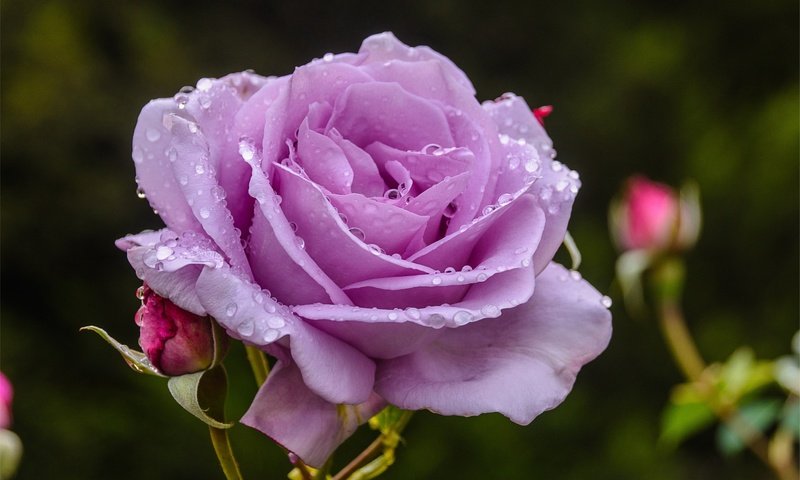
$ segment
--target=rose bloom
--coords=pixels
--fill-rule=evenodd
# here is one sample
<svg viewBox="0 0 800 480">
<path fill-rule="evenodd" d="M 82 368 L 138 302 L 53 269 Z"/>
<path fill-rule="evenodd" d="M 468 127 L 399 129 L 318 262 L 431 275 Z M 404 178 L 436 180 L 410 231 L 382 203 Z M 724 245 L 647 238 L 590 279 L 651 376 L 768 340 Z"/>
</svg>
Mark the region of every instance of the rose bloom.
<svg viewBox="0 0 800 480">
<path fill-rule="evenodd" d="M 184 88 L 173 98 L 153 100 L 142 109 L 134 134 L 133 150 L 138 186 L 168 228 L 125 237 L 117 242 L 142 280 L 159 295 L 195 315 L 212 315 L 231 336 L 269 352 L 278 361 L 241 422 L 265 433 L 313 466 L 320 466 L 337 445 L 388 402 L 406 410 L 427 409 L 440 414 L 469 416 L 498 411 L 520 425 L 559 404 L 571 389 L 579 369 L 606 348 L 611 332 L 608 300 L 577 275 L 550 261 L 563 239 L 579 183 L 578 174 L 557 161 L 551 141 L 523 99 L 511 94 L 480 105 L 470 81 L 451 61 L 427 47 L 408 47 L 386 32 L 366 39 L 358 53 L 328 54 L 282 77 L 263 77 L 247 72 L 198 81 L 196 89 Z"/>
</svg>

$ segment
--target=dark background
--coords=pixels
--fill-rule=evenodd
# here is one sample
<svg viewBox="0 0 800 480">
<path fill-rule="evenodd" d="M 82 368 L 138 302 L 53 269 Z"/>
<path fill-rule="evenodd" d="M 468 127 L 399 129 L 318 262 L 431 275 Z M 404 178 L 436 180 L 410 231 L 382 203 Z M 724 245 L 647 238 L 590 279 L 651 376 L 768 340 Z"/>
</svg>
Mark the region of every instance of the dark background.
<svg viewBox="0 0 800 480">
<path fill-rule="evenodd" d="M 553 104 L 556 110 L 546 122 L 562 161 L 580 172 L 584 184 L 569 227 L 584 255 L 583 276 L 614 297 L 614 336 L 608 350 L 580 374 L 574 391 L 562 406 L 522 428 L 495 414 L 468 419 L 420 413 L 411 422 L 397 463 L 384 478 L 615 479 L 769 478 L 769 474 L 747 453 L 727 459 L 715 451 L 713 430 L 707 430 L 673 452 L 658 446 L 660 413 L 678 376 L 652 318 L 632 319 L 624 311 L 612 282 L 615 253 L 608 239 L 605 209 L 626 176 L 638 172 L 674 184 L 691 177 L 700 184 L 705 219 L 702 238 L 688 260 L 687 310 L 690 325 L 707 360 L 724 360 L 739 344 L 750 344 L 762 359 L 789 353 L 789 339 L 798 327 L 798 9 L 797 1 L 620 1 L 531 2 L 522 1 L 316 2 L 196 1 L 191 3 L 9 0 L 2 3 L 2 368 L 16 387 L 14 426 L 26 448 L 18 479 L 178 479 L 221 478 L 204 426 L 173 403 L 162 380 L 135 375 L 98 337 L 77 332 L 85 324 L 101 325 L 127 344 L 135 345 L 136 278 L 112 240 L 126 233 L 162 225 L 136 195 L 129 144 L 139 108 L 151 98 L 168 96 L 197 79 L 252 68 L 263 75 L 282 74 L 327 52 L 355 51 L 368 34 L 392 29 L 407 44 L 428 44 L 454 60 L 472 79 L 482 100 L 513 90 L 534 105 Z M 289 465 L 267 438 L 238 425 L 232 438 L 247 478 L 282 478 Z M 238 347 L 228 361 L 234 390 L 228 408 L 230 416 L 242 415 L 256 389 Z M 340 459 L 350 458 L 372 439 L 366 430 L 345 445 Z"/>
</svg>

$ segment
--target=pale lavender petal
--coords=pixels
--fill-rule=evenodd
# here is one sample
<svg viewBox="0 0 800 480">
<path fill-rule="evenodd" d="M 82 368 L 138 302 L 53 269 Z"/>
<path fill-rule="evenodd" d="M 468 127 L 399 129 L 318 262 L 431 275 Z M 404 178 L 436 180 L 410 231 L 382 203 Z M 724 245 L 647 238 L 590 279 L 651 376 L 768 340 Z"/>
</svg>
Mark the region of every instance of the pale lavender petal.
<svg viewBox="0 0 800 480">
<path fill-rule="evenodd" d="M 127 245 L 127 256 L 138 277 L 159 295 L 170 300 L 178 306 L 197 315 L 207 315 L 195 291 L 195 283 L 203 267 L 219 268 L 223 265 L 223 256 L 214 250 L 213 242 L 201 235 L 187 232 L 179 236 L 168 229 L 127 237 L 117 243 Z"/>
<path fill-rule="evenodd" d="M 440 230 L 441 221 L 448 208 L 455 205 L 455 200 L 465 189 L 470 176 L 469 172 L 465 172 L 458 175 L 447 178 L 429 188 L 408 202 L 406 209 L 410 212 L 429 217 L 423 238 L 425 243 L 431 243 L 437 240 Z M 408 257 L 420 250 L 416 249 L 406 251 L 404 256 Z"/>
<path fill-rule="evenodd" d="M 234 337 L 258 346 L 266 346 L 287 335 L 292 357 L 301 371 L 305 384 L 317 394 L 334 403 L 359 403 L 367 400 L 372 389 L 375 365 L 372 361 L 349 345 L 309 325 L 293 315 L 288 308 L 265 295 L 259 286 L 249 282 L 227 267 L 211 269 L 204 269 L 197 280 L 196 289 L 198 297 L 208 313 Z"/>
<path fill-rule="evenodd" d="M 382 195 L 387 188 L 374 161 L 369 154 L 348 140 L 343 138 L 335 128 L 328 132 L 328 136 L 339 146 L 346 157 L 353 172 L 353 182 L 351 186 L 351 191 L 355 193 L 359 193 L 367 197 L 378 197 Z"/>
<path fill-rule="evenodd" d="M 393 161 L 399 163 L 408 170 L 413 181 L 424 190 L 442 181 L 447 177 L 452 177 L 468 171 L 474 160 L 472 152 L 464 148 L 441 148 L 437 145 L 429 145 L 419 150 L 405 150 L 392 147 L 380 142 L 373 142 L 364 148 L 370 154 L 380 168 L 385 168 L 384 165 Z"/>
<path fill-rule="evenodd" d="M 283 295 L 288 301 L 294 300 L 301 304 L 304 297 L 303 292 L 287 292 L 288 285 L 281 282 L 286 281 L 277 274 L 283 265 L 287 272 L 296 272 L 296 268 L 290 266 L 290 262 L 297 265 L 311 280 L 322 288 L 333 303 L 348 305 L 352 303 L 348 297 L 311 257 L 305 248 L 305 241 L 297 237 L 281 206 L 282 198 L 277 195 L 259 166 L 261 161 L 257 154 L 253 160 L 253 170 L 249 192 L 256 200 L 257 209 L 255 216 L 261 215 L 266 222 L 263 230 L 255 230 L 251 239 L 254 249 L 261 249 L 273 244 L 273 238 L 281 248 L 265 251 L 269 255 L 250 258 L 263 281 L 262 286 Z M 309 298 L 316 297 L 317 288 L 309 292 Z M 304 277 L 298 277 L 294 279 L 298 282 L 304 281 Z M 274 266 L 272 262 L 278 262 Z"/>
<path fill-rule="evenodd" d="M 280 155 L 285 149 L 283 130 L 284 125 L 283 116 L 288 104 L 290 75 L 273 79 L 246 101 L 237 114 L 235 124 L 235 128 L 242 138 L 248 139 L 255 145 L 261 145 L 265 157 L 272 158 L 263 167 L 268 173 L 272 162 L 280 159 Z"/>
<path fill-rule="evenodd" d="M 168 227 L 177 232 L 190 231 L 202 231 L 202 227 L 195 217 L 172 171 L 170 143 L 173 136 L 163 124 L 164 115 L 185 115 L 172 99 L 158 99 L 150 102 L 143 108 L 139 116 L 133 137 L 133 149 L 132 153 L 139 187 L 143 191 L 152 207 L 159 212 L 160 217 Z"/>
<path fill-rule="evenodd" d="M 343 195 L 329 194 L 330 203 L 347 217 L 351 233 L 355 235 L 368 244 L 378 244 L 387 254 L 403 253 L 411 241 L 416 237 L 421 237 L 428 218 L 405 210 L 387 203 L 380 202 L 367 198 L 360 194 L 353 194 Z"/>
<path fill-rule="evenodd" d="M 351 85 L 335 102 L 333 114 L 328 125 L 328 129 L 334 128 L 346 138 L 361 147 L 376 141 L 398 148 L 408 150 L 418 150 L 431 143 L 435 143 L 444 147 L 452 147 L 454 144 L 445 115 L 439 107 L 430 101 L 406 92 L 396 83 L 371 82 Z"/>
<path fill-rule="evenodd" d="M 421 322 L 408 321 L 384 322 L 378 322 L 355 320 L 308 320 L 308 322 L 323 331 L 346 342 L 371 358 L 378 359 L 393 358 L 411 353 L 435 339 L 444 330 L 426 326 Z M 334 305 L 329 305 L 330 309 L 326 311 L 318 310 L 319 315 L 340 318 L 344 318 L 348 314 Z M 374 316 L 388 320 L 388 316 L 392 311 L 381 311 L 369 309 L 369 313 L 360 309 L 362 318 L 369 314 L 369 320 Z M 407 319 L 400 311 L 393 311 L 400 318 Z"/>
<path fill-rule="evenodd" d="M 271 372 L 267 381 L 260 389 L 249 409 L 241 419 L 242 423 L 258 430 L 301 458 L 306 464 L 319 469 L 337 447 L 356 430 L 358 426 L 380 411 L 385 405 L 381 398 L 374 394 L 365 402 L 357 405 L 338 405 L 329 402 L 315 394 L 306 387 L 296 365 L 278 362 Z"/>
<path fill-rule="evenodd" d="M 435 60 L 442 65 L 448 76 L 467 90 L 474 94 L 474 89 L 468 78 L 451 60 L 426 46 L 409 47 L 401 42 L 390 32 L 385 32 L 373 35 L 364 40 L 358 53 L 366 55 L 361 64 L 378 63 L 382 64 L 397 59 L 409 61 L 418 61 Z"/>
<path fill-rule="evenodd" d="M 539 414 L 560 404 L 571 389 L 580 368 L 601 353 L 609 342 L 611 331 L 610 314 L 602 304 L 600 294 L 586 282 L 571 280 L 563 267 L 552 265 L 538 277 L 536 291 L 531 301 L 507 312 L 498 318 L 477 322 L 461 328 L 446 331 L 426 348 L 406 356 L 380 362 L 375 390 L 389 402 L 405 409 L 428 409 L 439 414 L 469 416 L 498 411 L 518 424 L 528 424 Z"/>
<path fill-rule="evenodd" d="M 471 286 L 463 298 L 452 304 L 433 304 L 429 306 L 413 306 L 422 289 L 418 289 L 404 307 L 396 308 L 383 308 L 351 307 L 325 304 L 301 305 L 293 307 L 293 312 L 302 317 L 311 320 L 326 320 L 332 322 L 343 322 L 348 326 L 356 325 L 360 322 L 374 325 L 378 324 L 386 326 L 415 324 L 436 329 L 444 327 L 455 328 L 486 318 L 493 318 L 499 316 L 503 310 L 515 307 L 529 300 L 534 291 L 535 278 L 532 267 L 517 268 L 496 274 Z M 372 344 L 372 337 L 358 339 L 346 333 L 344 326 L 336 329 L 326 328 L 337 336 L 346 340 L 364 352 L 376 358 L 388 358 L 397 348 L 381 353 L 377 351 L 377 346 Z M 414 338 L 423 332 L 404 332 L 406 339 Z"/>
<path fill-rule="evenodd" d="M 243 271 L 248 276 L 252 275 L 241 242 L 241 232 L 235 227 L 233 218 L 227 207 L 224 192 L 218 183 L 216 177 L 216 171 L 210 163 L 209 148 L 205 135 L 197 124 L 176 115 L 168 115 L 164 120 L 172 136 L 170 145 L 180 159 L 171 163 L 173 173 L 183 193 L 195 216 L 205 231 L 216 243 L 225 254 L 231 265 Z"/>
<path fill-rule="evenodd" d="M 242 134 L 233 127 L 236 116 L 243 103 L 244 96 L 252 94 L 254 90 L 260 88 L 267 80 L 263 78 L 246 72 L 227 76 L 223 79 L 201 79 L 197 84 L 197 88 L 181 101 L 185 101 L 184 107 L 201 129 L 208 144 L 209 152 L 208 162 L 216 170 L 216 179 L 226 196 L 226 206 L 233 216 L 235 225 L 241 229 L 247 229 L 252 216 L 253 200 L 247 193 L 250 169 L 239 154 L 238 140 Z"/>
<path fill-rule="evenodd" d="M 311 181 L 336 194 L 346 194 L 350 193 L 353 180 L 353 171 L 343 151 L 332 139 L 309 128 L 307 118 L 301 125 L 298 133 L 297 154 L 300 159 L 300 163 Z"/>
<path fill-rule="evenodd" d="M 285 167 L 278 165 L 275 170 L 280 181 L 280 193 L 282 197 L 281 209 L 287 219 L 297 225 L 297 234 L 302 240 L 305 250 L 321 269 L 329 275 L 337 285 L 347 284 L 370 278 L 387 276 L 392 277 L 420 273 L 430 273 L 431 269 L 389 256 L 381 252 L 378 246 L 371 247 L 353 235 L 317 186 Z"/>
</svg>

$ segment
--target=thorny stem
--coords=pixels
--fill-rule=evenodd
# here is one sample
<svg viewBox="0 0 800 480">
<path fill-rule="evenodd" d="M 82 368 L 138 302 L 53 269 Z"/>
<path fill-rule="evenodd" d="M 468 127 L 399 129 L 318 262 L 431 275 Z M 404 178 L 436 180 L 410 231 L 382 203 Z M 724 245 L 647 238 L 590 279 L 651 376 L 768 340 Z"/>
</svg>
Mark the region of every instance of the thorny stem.
<svg viewBox="0 0 800 480">
<path fill-rule="evenodd" d="M 663 261 L 654 271 L 655 295 L 658 306 L 660 326 L 675 361 L 686 378 L 700 387 L 706 394 L 710 387 L 704 380 L 702 374 L 707 368 L 687 326 L 681 307 L 681 298 L 684 276 L 684 267 L 680 260 L 672 259 Z M 798 475 L 794 467 L 794 461 L 786 462 L 772 462 L 769 453 L 769 442 L 763 434 L 753 427 L 733 410 L 710 400 L 709 405 L 719 419 L 730 427 L 743 441 L 750 450 L 782 480 L 798 480 Z"/>
<path fill-rule="evenodd" d="M 227 480 L 242 480 L 238 464 L 234 456 L 226 429 L 220 429 L 209 426 L 210 435 L 213 447 L 221 466 Z"/>
</svg>

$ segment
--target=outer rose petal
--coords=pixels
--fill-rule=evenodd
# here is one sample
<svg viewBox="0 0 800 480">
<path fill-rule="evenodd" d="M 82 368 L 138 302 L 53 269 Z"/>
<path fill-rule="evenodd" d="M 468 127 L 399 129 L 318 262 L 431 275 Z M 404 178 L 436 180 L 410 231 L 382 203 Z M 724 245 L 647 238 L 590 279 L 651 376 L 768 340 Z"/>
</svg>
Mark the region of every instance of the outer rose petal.
<svg viewBox="0 0 800 480">
<path fill-rule="evenodd" d="M 286 308 L 265 295 L 258 286 L 248 282 L 229 269 L 224 267 L 217 269 L 204 269 L 197 281 L 196 288 L 198 296 L 205 309 L 234 337 L 262 347 L 269 345 L 285 335 L 289 336 L 292 357 L 302 373 L 304 383 L 317 394 L 334 403 L 359 403 L 367 400 L 372 389 L 375 366 L 373 362 L 350 346 L 311 326 L 295 316 Z"/>
<path fill-rule="evenodd" d="M 539 414 L 560 404 L 571 389 L 580 367 L 594 358 L 607 347 L 611 332 L 610 313 L 602 306 L 600 294 L 586 282 L 572 280 L 563 267 L 552 264 L 537 278 L 537 289 L 531 301 L 505 313 L 500 318 L 482 321 L 447 331 L 426 348 L 406 356 L 381 362 L 377 371 L 376 391 L 389 402 L 405 409 L 428 409 L 441 414 L 469 416 L 490 412 L 500 412 L 518 424 L 528 424 Z"/>
<path fill-rule="evenodd" d="M 333 451 L 363 423 L 386 405 L 375 393 L 366 402 L 356 405 L 337 405 L 329 402 L 315 394 L 307 388 L 296 365 L 279 362 L 271 372 L 267 381 L 260 389 L 249 409 L 241 420 L 242 423 L 262 432 L 297 455 L 308 465 L 319 469 Z"/>
</svg>

